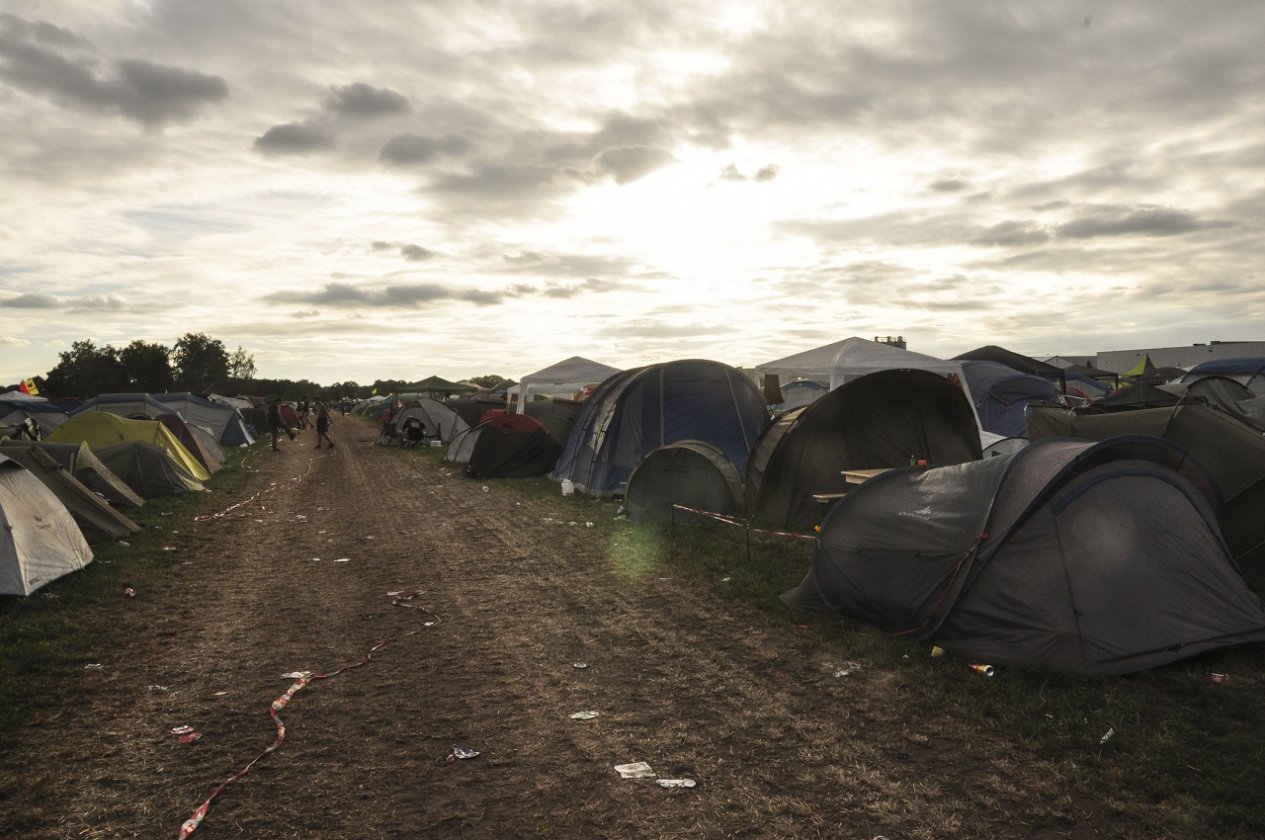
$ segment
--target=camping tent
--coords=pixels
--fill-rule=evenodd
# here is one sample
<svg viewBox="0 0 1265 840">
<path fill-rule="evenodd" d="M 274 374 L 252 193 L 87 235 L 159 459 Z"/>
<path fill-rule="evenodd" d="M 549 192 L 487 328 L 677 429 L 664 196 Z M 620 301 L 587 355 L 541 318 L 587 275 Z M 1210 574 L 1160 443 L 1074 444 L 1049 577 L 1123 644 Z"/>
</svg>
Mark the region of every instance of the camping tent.
<svg viewBox="0 0 1265 840">
<path fill-rule="evenodd" d="M 465 464 L 464 473 L 473 478 L 540 476 L 547 473 L 554 467 L 562 448 L 537 420 L 525 415 L 512 414 L 501 411 L 457 436 L 450 445 L 446 457 L 448 461 Z"/>
<path fill-rule="evenodd" d="M 518 394 L 517 411 L 524 414 L 524 406 L 540 396 L 569 398 L 589 386 L 597 386 L 621 370 L 578 356 L 573 356 L 522 377 L 518 385 L 510 389 L 510 394 Z"/>
<path fill-rule="evenodd" d="M 1026 356 L 996 345 L 988 345 L 954 356 L 952 361 L 985 361 L 1000 364 L 1018 372 L 1037 376 L 1057 384 L 1062 380 L 1063 368 Z"/>
<path fill-rule="evenodd" d="M 941 359 L 910 351 L 891 345 L 854 337 L 843 341 L 831 363 L 829 373 L 830 388 L 834 389 L 850 380 L 883 370 L 904 369 L 924 370 L 939 374 L 960 385 L 965 390 L 967 386 L 962 377 L 961 363 Z M 967 390 L 968 401 L 971 396 Z"/>
<path fill-rule="evenodd" d="M 412 393 L 433 395 L 438 394 L 445 396 L 456 394 L 465 394 L 479 391 L 478 386 L 462 383 L 452 382 L 435 375 L 408 386 L 405 390 Z"/>
<path fill-rule="evenodd" d="M 394 414 L 392 421 L 398 434 L 408 419 L 416 417 L 421 420 L 428 438 L 435 438 L 445 443 L 451 442 L 455 437 L 468 429 L 469 425 L 454 408 L 432 397 L 423 397 L 409 403 Z"/>
<path fill-rule="evenodd" d="M 1011 455 L 942 468 L 894 470 L 862 484 L 833 506 L 825 519 L 809 573 L 800 587 L 783 596 L 788 603 L 836 610 L 981 662 L 1103 674 L 1138 671 L 1237 643 L 1265 640 L 1265 608 L 1232 562 L 1220 534 L 1210 480 L 1181 449 L 1154 438 L 1121 437 L 1100 444 L 1071 440 L 1040 440 Z"/>
<path fill-rule="evenodd" d="M 559 398 L 537 399 L 526 404 L 524 414 L 537 420 L 560 445 L 565 445 L 584 406 L 583 401 Z"/>
<path fill-rule="evenodd" d="M 166 426 L 155 420 L 129 419 L 96 410 L 76 414 L 46 438 L 52 442 L 86 442 L 93 451 L 105 461 L 100 449 L 131 441 L 139 441 L 158 446 L 167 451 L 170 457 L 199 482 L 209 480 L 210 474 L 197 459 L 179 441 Z"/>
<path fill-rule="evenodd" d="M 1257 357 L 1246 357 L 1211 360 L 1197 365 L 1182 377 L 1183 382 L 1195 380 L 1206 376 L 1215 375 L 1227 376 L 1235 379 L 1257 395 L 1265 395 L 1265 358 Z"/>
<path fill-rule="evenodd" d="M 20 399 L 0 399 L 0 435 L 11 433 L 6 429 L 15 428 L 29 418 L 34 419 L 39 426 L 42 433 L 46 435 L 63 422 L 69 419 L 69 415 L 63 410 L 43 399 L 24 396 Z"/>
<path fill-rule="evenodd" d="M 1163 439 L 1185 450 L 1209 472 L 1225 501 L 1224 535 L 1233 557 L 1257 591 L 1265 595 L 1265 482 L 1265 439 L 1257 429 L 1229 414 L 1197 402 L 1166 407 L 1148 408 L 1100 414 L 1088 409 L 1074 411 L 1057 407 L 1037 406 L 1029 415 L 1029 433 L 1032 438 L 1070 437 L 1099 441 L 1122 435 L 1148 435 Z"/>
<path fill-rule="evenodd" d="M 171 413 L 172 409 L 148 394 L 144 393 L 111 393 L 98 395 L 86 401 L 71 412 L 72 417 L 89 412 L 103 412 L 131 419 L 155 418 L 167 413 Z"/>
<path fill-rule="evenodd" d="M 981 426 L 986 431 L 1009 437 L 1026 437 L 1026 410 L 1030 404 L 1041 402 L 1059 402 L 1059 393 L 1049 380 L 1041 376 L 1022 372 L 998 362 L 981 360 L 961 360 L 962 367 Z"/>
<path fill-rule="evenodd" d="M 578 491 L 597 496 L 622 494 L 629 476 L 645 455 L 663 445 L 684 440 L 698 440 L 716 447 L 741 471 L 745 469 L 748 453 L 768 419 L 764 399 L 750 378 L 729 365 L 707 360 L 681 360 L 624 371 L 606 380 L 586 402 L 552 475 L 558 481 L 570 480 Z"/>
<path fill-rule="evenodd" d="M 115 506 L 139 507 L 144 505 L 144 499 L 131 490 L 124 481 L 107 468 L 92 452 L 86 443 L 56 443 L 44 441 L 5 441 L 0 444 L 0 452 L 15 457 L 11 450 L 25 448 L 36 448 L 46 453 L 83 484 Z"/>
<path fill-rule="evenodd" d="M 176 413 L 166 413 L 155 419 L 167 428 L 172 434 L 205 469 L 210 474 L 215 474 L 222 466 L 225 455 L 208 431 L 188 424 Z"/>
<path fill-rule="evenodd" d="M 0 454 L 0 594 L 28 595 L 58 577 L 84 567 L 93 557 L 92 551 L 70 513 L 49 489 L 15 460 Z"/>
<path fill-rule="evenodd" d="M 205 489 L 200 480 L 193 475 L 185 464 L 173 457 L 170 451 L 162 446 L 139 440 L 133 440 L 92 450 L 105 466 L 123 481 L 136 493 L 145 498 Z"/>
<path fill-rule="evenodd" d="M 106 539 L 120 539 L 140 530 L 140 526 L 127 517 L 110 507 L 109 503 L 86 486 L 49 454 L 37 446 L 24 447 L 3 447 L 3 454 L 20 463 L 52 492 L 70 513 L 86 538 L 91 541 Z"/>
<path fill-rule="evenodd" d="M 740 476 L 734 466 L 724 454 L 709 444 L 686 440 L 660 447 L 648 454 L 629 477 L 625 497 L 630 520 L 637 522 L 695 522 L 708 518 L 676 506 L 723 515 L 736 515 L 741 511 L 743 490 Z"/>
<path fill-rule="evenodd" d="M 228 446 L 251 445 L 256 439 L 249 429 L 242 411 L 238 406 L 214 401 L 186 392 L 153 394 L 154 399 L 167 406 L 169 411 L 177 412 L 189 425 L 208 429 L 216 443 Z M 252 410 L 249 401 L 235 401 L 245 403 L 247 411 Z"/>
<path fill-rule="evenodd" d="M 843 470 L 902 466 L 921 458 L 934 465 L 958 463 L 981 458 L 980 438 L 971 409 L 962 392 L 938 374 L 919 370 L 889 370 L 854 379 L 809 405 L 780 415 L 763 433 L 753 450 L 745 472 L 745 507 L 751 518 L 788 528 L 809 529 L 820 520 L 823 509 L 813 495 L 844 492 Z"/>
</svg>

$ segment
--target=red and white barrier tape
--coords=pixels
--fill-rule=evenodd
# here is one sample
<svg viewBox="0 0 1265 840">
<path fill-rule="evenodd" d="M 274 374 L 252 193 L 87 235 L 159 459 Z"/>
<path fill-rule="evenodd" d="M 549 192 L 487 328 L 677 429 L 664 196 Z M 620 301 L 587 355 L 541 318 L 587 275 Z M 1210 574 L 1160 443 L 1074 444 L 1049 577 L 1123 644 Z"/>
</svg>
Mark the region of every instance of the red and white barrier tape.
<svg viewBox="0 0 1265 840">
<path fill-rule="evenodd" d="M 277 734 L 275 740 L 257 756 L 242 768 L 227 779 L 204 800 L 181 826 L 178 836 L 179 840 L 184 840 L 195 832 L 205 817 L 213 801 L 221 795 L 228 786 L 245 775 L 257 763 L 280 748 L 285 742 L 285 725 L 279 714 L 300 690 L 316 680 L 329 679 L 361 666 L 372 660 L 375 653 L 391 644 L 416 634 L 439 623 L 440 619 L 429 607 L 407 603 L 426 593 L 414 590 L 403 590 L 387 593 L 392 599 L 392 605 L 422 610 L 432 618 L 421 626 L 394 637 L 382 640 L 371 648 L 361 660 L 328 673 L 316 674 L 298 679 L 280 696 L 271 703 L 268 714 L 274 719 Z"/>
<path fill-rule="evenodd" d="M 233 505 L 221 512 L 210 514 L 200 514 L 193 517 L 193 522 L 202 522 L 225 518 L 233 511 L 252 502 L 261 496 L 276 489 L 282 485 L 277 483 L 257 492 L 247 499 Z M 312 470 L 317 457 L 311 457 L 308 462 L 308 467 L 302 475 L 291 479 L 291 483 L 296 484 L 301 483 Z"/>
<path fill-rule="evenodd" d="M 805 534 L 798 532 L 756 528 L 750 526 L 748 522 L 737 518 L 713 512 L 696 509 L 683 505 L 674 503 L 672 507 L 716 520 L 728 524 L 745 528 L 750 532 L 801 539 L 814 540 L 818 537 L 814 534 Z"/>
</svg>

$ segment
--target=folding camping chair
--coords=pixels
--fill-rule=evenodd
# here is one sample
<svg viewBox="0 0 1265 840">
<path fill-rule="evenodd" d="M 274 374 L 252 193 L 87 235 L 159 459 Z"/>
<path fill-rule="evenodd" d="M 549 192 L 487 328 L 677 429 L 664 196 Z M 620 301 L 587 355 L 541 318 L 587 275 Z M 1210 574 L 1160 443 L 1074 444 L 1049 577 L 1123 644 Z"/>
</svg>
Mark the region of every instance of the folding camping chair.
<svg viewBox="0 0 1265 840">
<path fill-rule="evenodd" d="M 402 435 L 400 439 L 400 445 L 406 447 L 411 447 L 421 445 L 425 445 L 427 439 L 426 428 L 420 419 L 416 417 L 408 417 L 405 422 L 402 431 Z"/>
</svg>

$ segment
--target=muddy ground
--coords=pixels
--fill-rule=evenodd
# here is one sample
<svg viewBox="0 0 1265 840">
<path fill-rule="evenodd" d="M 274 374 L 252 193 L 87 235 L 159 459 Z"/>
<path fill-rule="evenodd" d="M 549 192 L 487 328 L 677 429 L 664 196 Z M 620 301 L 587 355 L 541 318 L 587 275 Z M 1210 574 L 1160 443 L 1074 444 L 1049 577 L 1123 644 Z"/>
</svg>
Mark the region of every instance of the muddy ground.
<svg viewBox="0 0 1265 840">
<path fill-rule="evenodd" d="M 329 672 L 358 662 L 383 641 L 370 662 L 302 688 L 283 711 L 287 741 L 217 797 L 193 837 L 219 838 L 1061 838 L 1157 836 L 1157 829 L 1123 818 L 1113 804 L 1074 790 L 1071 764 L 1042 760 L 948 713 L 911 714 L 894 700 L 892 673 L 863 665 L 853 670 L 816 637 L 774 615 L 739 606 L 667 567 L 617 560 L 614 506 L 594 504 L 593 528 L 571 517 L 577 508 L 513 482 L 471 482 L 428 454 L 372 446 L 372 428 L 352 417 L 334 426 L 335 449 L 311 449 L 311 432 L 274 454 L 262 443 L 247 457 L 248 481 L 207 510 L 241 506 L 210 522 L 172 521 L 167 547 L 181 555 L 156 587 L 119 600 L 112 619 L 127 630 L 128 644 L 96 653 L 100 666 L 74 675 L 73 705 L 51 698 L 1 764 L 0 834 L 30 838 L 172 838 L 197 806 L 276 738 L 268 705 L 293 684 L 292 671 Z M 653 778 L 623 779 L 613 767 L 647 761 L 657 778 L 696 779 L 694 789 L 660 789 Z M 182 745 L 170 729 L 191 725 L 201 740 Z M 386 594 L 400 589 L 425 591 L 405 607 Z M 479 752 L 473 759 L 452 758 L 456 744 Z M 575 721 L 570 714 L 592 710 L 599 717 Z"/>
</svg>

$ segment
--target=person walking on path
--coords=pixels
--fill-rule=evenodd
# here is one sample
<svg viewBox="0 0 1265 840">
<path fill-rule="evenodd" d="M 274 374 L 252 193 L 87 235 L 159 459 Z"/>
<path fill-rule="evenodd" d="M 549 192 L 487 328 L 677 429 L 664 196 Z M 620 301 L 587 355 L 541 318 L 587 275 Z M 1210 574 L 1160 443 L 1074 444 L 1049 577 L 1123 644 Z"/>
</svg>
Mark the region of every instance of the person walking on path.
<svg viewBox="0 0 1265 840">
<path fill-rule="evenodd" d="M 322 440 L 327 442 L 328 448 L 334 448 L 335 444 L 329 436 L 328 432 L 331 422 L 328 407 L 323 400 L 316 401 L 316 415 L 315 426 L 317 434 L 317 442 L 314 448 L 320 449 Z"/>
<path fill-rule="evenodd" d="M 267 412 L 267 419 L 271 437 L 273 451 L 279 451 L 278 442 L 280 433 L 283 429 L 292 441 L 295 437 L 293 429 L 283 420 L 280 410 L 281 401 L 279 397 L 270 402 Z"/>
</svg>

